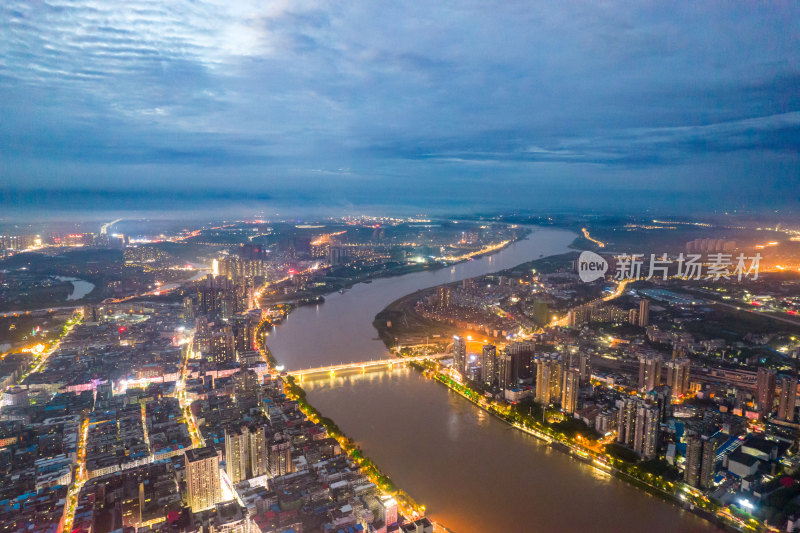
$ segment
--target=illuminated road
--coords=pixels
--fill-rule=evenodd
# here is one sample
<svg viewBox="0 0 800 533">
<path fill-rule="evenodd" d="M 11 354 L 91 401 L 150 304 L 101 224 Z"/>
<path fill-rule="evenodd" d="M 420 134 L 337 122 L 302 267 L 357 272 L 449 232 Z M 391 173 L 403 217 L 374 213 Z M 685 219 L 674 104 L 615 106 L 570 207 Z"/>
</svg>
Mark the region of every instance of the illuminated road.
<svg viewBox="0 0 800 533">
<path fill-rule="evenodd" d="M 78 496 L 86 478 L 85 462 L 86 452 L 86 445 L 88 433 L 89 419 L 82 420 L 77 450 L 77 462 L 72 483 L 68 491 L 64 514 L 64 522 L 63 531 L 70 532 L 73 523 L 77 504 Z"/>
<path fill-rule="evenodd" d="M 585 227 L 581 229 L 581 230 L 585 238 L 590 241 L 598 245 L 598 247 L 603 248 L 605 247 L 605 243 L 591 237 L 587 228 Z"/>
<path fill-rule="evenodd" d="M 118 218 L 118 219 L 102 225 L 100 229 L 100 234 L 103 235 L 107 234 L 109 228 L 115 224 L 123 220 L 123 218 Z"/>
<path fill-rule="evenodd" d="M 30 368 L 30 370 L 19 377 L 16 381 L 16 383 L 23 383 L 24 381 L 30 374 L 38 372 L 43 367 L 50 355 L 58 349 L 62 340 L 69 335 L 73 328 L 83 320 L 83 312 L 81 307 L 76 310 L 77 317 L 72 317 L 66 324 L 66 329 L 64 335 L 48 347 L 41 345 L 43 347 L 41 352 L 32 352 L 35 353 L 39 353 L 39 358 L 34 366 Z"/>
<path fill-rule="evenodd" d="M 48 349 L 43 352 L 37 364 L 31 371 L 31 373 L 38 372 L 44 365 L 51 354 L 59 348 L 61 341 L 69 335 L 76 325 L 80 324 L 84 318 L 84 314 L 82 308 L 77 310 L 76 311 L 77 317 L 70 319 L 67 323 L 64 335 L 59 339 Z"/>
<path fill-rule="evenodd" d="M 192 350 L 189 347 L 185 352 L 181 367 L 181 371 L 179 379 L 176 385 L 176 390 L 181 407 L 184 413 L 185 422 L 191 438 L 193 447 L 200 447 L 204 446 L 204 440 L 200 432 L 193 414 L 191 411 L 191 406 L 186 397 L 186 382 L 188 362 Z M 193 337 L 188 339 L 188 346 L 192 346 Z"/>
<path fill-rule="evenodd" d="M 85 466 L 86 440 L 88 432 L 88 418 L 81 421 L 79 437 L 77 445 L 77 460 L 73 478 L 67 494 L 67 499 L 64 509 L 64 526 L 63 531 L 70 531 L 77 503 L 77 498 L 85 478 Z M 84 318 L 82 308 L 76 308 L 75 315 L 67 322 L 64 334 L 55 342 L 42 350 L 36 363 L 29 371 L 19 377 L 18 383 L 22 383 L 30 374 L 38 372 L 42 369 L 50 355 L 58 349 L 62 340 L 70 334 L 76 325 Z"/>
<path fill-rule="evenodd" d="M 479 250 L 458 256 L 448 256 L 436 257 L 435 260 L 440 261 L 449 261 L 458 262 L 470 259 L 477 256 L 492 253 L 502 249 L 512 242 L 510 240 L 506 240 L 499 243 L 487 246 Z"/>
<path fill-rule="evenodd" d="M 623 294 L 627 285 L 632 280 L 624 279 L 619 281 L 614 292 L 586 303 L 578 307 L 590 306 L 600 302 L 607 302 L 617 298 Z M 561 318 L 554 320 L 551 326 L 564 327 L 569 325 L 568 314 Z"/>
<path fill-rule="evenodd" d="M 787 323 L 796 326 L 800 326 L 800 321 L 778 316 L 768 312 L 761 312 L 755 309 L 744 307 L 718 301 L 714 301 L 714 304 L 717 305 L 726 307 L 743 312 L 752 313 L 757 315 L 763 317 Z"/>
</svg>

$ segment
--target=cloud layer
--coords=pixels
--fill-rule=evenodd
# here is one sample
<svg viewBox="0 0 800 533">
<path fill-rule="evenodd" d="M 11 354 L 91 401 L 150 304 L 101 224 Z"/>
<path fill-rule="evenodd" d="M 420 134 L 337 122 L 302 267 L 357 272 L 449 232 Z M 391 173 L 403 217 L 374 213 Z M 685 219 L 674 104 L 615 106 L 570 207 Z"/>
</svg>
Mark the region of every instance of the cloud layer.
<svg viewBox="0 0 800 533">
<path fill-rule="evenodd" d="M 8 1 L 0 7 L 0 188 L 227 188 L 246 191 L 334 195 L 366 201 L 387 193 L 508 203 L 509 197 L 557 190 L 600 191 L 719 192 L 717 207 L 797 203 L 800 184 L 800 9 L 796 3 L 636 2 L 506 2 L 198 1 Z"/>
</svg>

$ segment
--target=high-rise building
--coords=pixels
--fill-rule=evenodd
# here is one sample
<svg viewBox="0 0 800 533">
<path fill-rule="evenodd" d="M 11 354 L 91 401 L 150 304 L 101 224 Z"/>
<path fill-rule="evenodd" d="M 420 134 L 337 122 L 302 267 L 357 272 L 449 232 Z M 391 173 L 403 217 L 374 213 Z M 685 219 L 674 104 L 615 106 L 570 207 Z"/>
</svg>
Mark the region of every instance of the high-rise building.
<svg viewBox="0 0 800 533">
<path fill-rule="evenodd" d="M 225 454 L 226 472 L 230 480 L 234 484 L 247 479 L 267 474 L 269 470 L 269 457 L 266 427 L 257 425 L 227 428 L 225 432 Z"/>
<path fill-rule="evenodd" d="M 488 387 L 492 386 L 497 382 L 499 361 L 498 362 L 497 350 L 496 346 L 491 344 L 485 344 L 482 349 L 481 360 L 481 380 L 484 385 Z"/>
<path fill-rule="evenodd" d="M 380 508 L 384 524 L 388 527 L 395 526 L 398 521 L 398 505 L 396 500 L 389 496 L 381 496 L 380 503 Z"/>
<path fill-rule="evenodd" d="M 254 426 L 249 428 L 248 432 L 249 440 L 248 444 L 250 457 L 249 460 L 250 476 L 254 477 L 262 476 L 269 473 L 268 448 L 268 444 L 266 430 L 266 426 Z"/>
<path fill-rule="evenodd" d="M 641 401 L 636 408 L 636 416 L 633 449 L 635 452 L 648 459 L 656 457 L 660 424 L 660 418 L 658 409 Z"/>
<path fill-rule="evenodd" d="M 699 483 L 701 488 L 711 488 L 716 471 L 717 449 L 724 441 L 724 437 L 717 435 L 717 436 L 709 438 L 703 442 L 702 457 L 702 462 L 700 470 L 700 476 Z"/>
<path fill-rule="evenodd" d="M 686 437 L 686 450 L 684 476 L 684 481 L 688 484 L 695 487 L 699 486 L 702 458 L 703 442 L 700 436 L 692 434 Z"/>
<path fill-rule="evenodd" d="M 757 374 L 757 412 L 763 417 L 769 415 L 772 411 L 774 403 L 776 384 L 776 371 L 772 369 L 759 368 Z"/>
<path fill-rule="evenodd" d="M 632 447 L 634 442 L 636 414 L 637 403 L 635 399 L 625 399 L 619 407 L 617 425 L 618 427 L 617 442 L 625 446 Z"/>
<path fill-rule="evenodd" d="M 255 337 L 256 329 L 259 323 L 254 316 L 245 314 L 246 315 L 237 315 L 233 316 L 231 321 L 232 327 L 232 331 L 234 338 L 234 346 L 237 353 L 242 353 L 255 350 Z"/>
<path fill-rule="evenodd" d="M 686 436 L 686 452 L 685 461 L 684 480 L 687 484 L 704 489 L 711 487 L 716 473 L 717 453 L 720 445 L 725 442 L 725 437 L 721 435 L 717 435 L 713 437 L 702 437 L 696 434 L 691 434 Z"/>
<path fill-rule="evenodd" d="M 660 423 L 660 413 L 658 407 L 647 403 L 637 398 L 630 398 L 623 401 L 619 408 L 618 417 L 618 427 L 617 442 L 632 449 L 637 453 L 646 458 L 652 458 L 657 455 L 657 451 Z"/>
<path fill-rule="evenodd" d="M 543 326 L 549 323 L 550 319 L 550 313 L 548 307 L 547 302 L 542 300 L 535 300 L 533 307 L 533 316 L 534 320 L 538 325 Z"/>
<path fill-rule="evenodd" d="M 268 457 L 269 463 L 269 472 L 273 477 L 287 474 L 292 472 L 291 450 L 291 446 L 288 441 L 278 438 L 269 445 Z"/>
<path fill-rule="evenodd" d="M 514 365 L 512 355 L 507 350 L 503 349 L 497 355 L 497 364 L 498 386 L 503 390 L 514 388 L 517 384 L 514 377 Z"/>
<path fill-rule="evenodd" d="M 542 404 L 547 405 L 554 401 L 561 401 L 563 367 L 561 362 L 556 359 L 548 358 L 542 358 L 536 361 L 536 389 L 535 397 L 536 401 Z"/>
<path fill-rule="evenodd" d="M 649 300 L 645 299 L 641 299 L 638 316 L 638 325 L 641 327 L 646 327 L 649 323 Z"/>
<path fill-rule="evenodd" d="M 589 353 L 585 351 L 581 351 L 579 355 L 578 362 L 578 366 L 580 373 L 580 378 L 581 386 L 585 386 L 590 383 L 592 370 L 591 363 L 591 357 Z"/>
<path fill-rule="evenodd" d="M 343 246 L 335 246 L 331 245 L 329 248 L 328 257 L 329 263 L 333 266 L 341 265 L 347 263 L 348 259 L 347 248 Z"/>
<path fill-rule="evenodd" d="M 258 374 L 250 369 L 241 369 L 230 377 L 233 383 L 233 391 L 235 396 L 258 393 L 260 389 L 260 386 Z"/>
<path fill-rule="evenodd" d="M 535 398 L 536 402 L 545 405 L 549 404 L 551 394 L 550 393 L 550 374 L 551 370 L 550 361 L 547 359 L 543 358 L 536 361 L 536 375 Z"/>
<path fill-rule="evenodd" d="M 250 259 L 237 256 L 228 256 L 217 261 L 218 274 L 225 277 L 236 280 L 243 278 L 250 278 L 258 276 L 265 276 L 267 272 L 266 263 L 261 259 Z"/>
<path fill-rule="evenodd" d="M 551 360 L 550 385 L 550 403 L 560 401 L 561 393 L 563 382 L 563 374 L 565 367 L 562 361 L 557 359 L 555 360 Z"/>
<path fill-rule="evenodd" d="M 232 484 L 238 483 L 249 478 L 248 465 L 250 457 L 249 444 L 249 434 L 246 427 L 244 428 L 229 428 L 225 430 L 225 469 Z"/>
<path fill-rule="evenodd" d="M 459 336 L 454 336 L 453 345 L 453 368 L 465 375 L 467 362 L 467 354 L 466 339 Z"/>
<path fill-rule="evenodd" d="M 232 327 L 228 325 L 224 325 L 219 327 L 212 331 L 209 340 L 209 357 L 216 362 L 235 362 L 237 359 L 235 347 L 235 338 L 233 332 Z"/>
<path fill-rule="evenodd" d="M 677 398 L 681 397 L 689 391 L 689 381 L 691 366 L 689 358 L 682 358 L 669 361 L 666 363 L 667 371 L 667 384 L 672 390 L 673 397 Z"/>
<path fill-rule="evenodd" d="M 639 389 L 646 392 L 652 390 L 660 384 L 661 372 L 661 359 L 657 356 L 640 356 L 639 361 L 639 376 L 638 383 Z"/>
<path fill-rule="evenodd" d="M 658 409 L 659 413 L 660 422 L 665 424 L 672 413 L 671 408 L 671 400 L 674 398 L 670 387 L 666 385 L 662 385 L 652 390 L 647 393 L 647 401 L 652 405 Z"/>
<path fill-rule="evenodd" d="M 516 386 L 521 380 L 532 378 L 532 365 L 535 353 L 535 343 L 531 342 L 513 342 L 506 346 L 505 351 L 511 355 L 512 373 L 512 380 Z"/>
<path fill-rule="evenodd" d="M 451 294 L 451 289 L 446 286 L 440 286 L 437 290 L 437 310 L 441 312 L 446 310 L 450 308 Z"/>
<path fill-rule="evenodd" d="M 561 394 L 561 410 L 570 415 L 574 413 L 577 408 L 579 387 L 580 383 L 580 370 L 575 368 L 571 368 L 564 371 L 563 384 Z"/>
<path fill-rule="evenodd" d="M 580 306 L 573 309 L 568 312 L 568 325 L 571 327 L 576 327 L 588 323 L 591 319 L 592 315 L 592 311 L 591 307 L 587 306 Z"/>
<path fill-rule="evenodd" d="M 209 274 L 198 290 L 198 309 L 200 314 L 212 317 L 219 315 L 222 307 L 222 302 L 228 295 L 229 289 L 233 286 L 230 279 L 223 277 L 215 277 Z"/>
<path fill-rule="evenodd" d="M 188 496 L 187 501 L 193 512 L 204 510 L 212 507 L 223 499 L 220 480 L 219 459 L 216 450 L 212 447 L 185 450 L 186 480 Z"/>
<path fill-rule="evenodd" d="M 778 418 L 782 420 L 793 422 L 795 418 L 795 413 L 797 389 L 798 381 L 797 377 L 788 375 L 782 375 L 780 381 L 781 392 L 779 397 Z"/>
<path fill-rule="evenodd" d="M 216 504 L 215 514 L 211 522 L 210 533 L 250 533 L 254 528 L 250 518 L 244 508 L 236 501 L 232 500 L 227 502 Z"/>
<path fill-rule="evenodd" d="M 195 316 L 194 315 L 194 299 L 190 296 L 188 296 L 183 299 L 183 311 L 184 319 L 188 321 L 194 320 Z"/>
</svg>

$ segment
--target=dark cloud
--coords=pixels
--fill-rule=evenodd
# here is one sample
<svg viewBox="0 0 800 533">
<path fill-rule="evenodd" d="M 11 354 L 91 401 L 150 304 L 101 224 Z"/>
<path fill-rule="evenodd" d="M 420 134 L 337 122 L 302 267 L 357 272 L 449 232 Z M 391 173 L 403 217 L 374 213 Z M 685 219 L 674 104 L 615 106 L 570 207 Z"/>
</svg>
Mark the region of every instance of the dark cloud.
<svg viewBox="0 0 800 533">
<path fill-rule="evenodd" d="M 48 188 L 68 182 L 83 189 L 197 186 L 368 199 L 388 194 L 504 203 L 547 188 L 571 192 L 615 190 L 633 185 L 643 191 L 683 191 L 698 178 L 726 193 L 719 201 L 740 204 L 750 198 L 762 207 L 793 200 L 783 192 L 800 189 L 800 9 L 797 4 L 648 3 L 444 2 L 247 1 L 133 2 L 10 0 L 0 7 L 0 188 Z M 751 177 L 768 173 L 773 195 Z"/>
</svg>

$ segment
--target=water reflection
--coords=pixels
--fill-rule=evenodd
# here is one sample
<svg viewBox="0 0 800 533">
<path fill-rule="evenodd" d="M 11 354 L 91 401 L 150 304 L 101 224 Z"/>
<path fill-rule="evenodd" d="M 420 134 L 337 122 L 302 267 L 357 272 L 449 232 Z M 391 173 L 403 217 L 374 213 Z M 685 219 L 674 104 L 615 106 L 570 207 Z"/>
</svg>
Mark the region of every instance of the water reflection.
<svg viewBox="0 0 800 533">
<path fill-rule="evenodd" d="M 289 370 L 317 367 L 340 362 L 362 361 L 386 358 L 388 353 L 382 341 L 376 338 L 376 332 L 372 325 L 375 315 L 393 301 L 421 289 L 468 278 L 511 267 L 544 255 L 565 253 L 576 235 L 570 231 L 536 228 L 528 238 L 514 243 L 496 254 L 458 264 L 445 269 L 418 272 L 402 276 L 376 279 L 371 284 L 357 284 L 344 293 L 327 294 L 325 303 L 317 306 L 306 306 L 295 309 L 285 322 L 274 329 L 267 342 L 269 347 L 281 363 Z"/>
<path fill-rule="evenodd" d="M 331 418 L 397 483 L 428 508 L 433 517 L 460 533 L 503 531 L 690 532 L 710 530 L 706 522 L 546 446 L 542 441 L 513 429 L 442 386 L 406 367 L 335 374 L 303 377 L 308 399 L 323 415 Z M 387 358 L 388 353 L 372 327 L 373 317 L 389 303 L 419 289 L 512 267 L 538 257 L 566 252 L 576 234 L 560 230 L 541 229 L 497 254 L 433 272 L 423 272 L 357 285 L 345 293 L 328 295 L 323 305 L 297 308 L 269 337 L 268 344 L 277 359 L 289 369 L 311 368 L 337 363 Z"/>
</svg>

